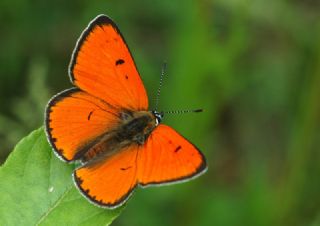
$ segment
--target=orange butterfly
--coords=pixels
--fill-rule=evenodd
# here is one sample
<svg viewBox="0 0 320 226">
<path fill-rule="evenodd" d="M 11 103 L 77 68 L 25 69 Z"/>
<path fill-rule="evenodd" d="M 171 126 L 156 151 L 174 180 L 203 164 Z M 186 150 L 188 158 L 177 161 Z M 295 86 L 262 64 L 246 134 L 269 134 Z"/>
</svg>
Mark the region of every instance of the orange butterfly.
<svg viewBox="0 0 320 226">
<path fill-rule="evenodd" d="M 52 98 L 47 105 L 45 122 L 47 137 L 56 154 L 65 162 L 81 161 L 81 166 L 74 171 L 73 176 L 76 185 L 84 196 L 99 207 L 114 208 L 123 204 L 138 185 L 142 187 L 186 181 L 204 172 L 206 168 L 206 162 L 202 153 L 192 144 L 170 127 L 160 123 L 164 114 L 154 111 L 148 111 L 148 98 L 143 84 L 127 45 L 116 24 L 108 17 L 104 15 L 98 15 L 88 26 L 81 35 L 73 52 L 69 69 L 70 80 L 76 87 L 63 91 Z"/>
</svg>

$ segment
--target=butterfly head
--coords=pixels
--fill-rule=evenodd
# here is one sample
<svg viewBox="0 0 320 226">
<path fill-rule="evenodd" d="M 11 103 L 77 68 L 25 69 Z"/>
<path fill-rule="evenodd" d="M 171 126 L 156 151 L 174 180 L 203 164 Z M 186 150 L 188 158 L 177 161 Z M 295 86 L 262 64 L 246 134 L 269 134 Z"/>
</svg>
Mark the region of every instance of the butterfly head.
<svg viewBox="0 0 320 226">
<path fill-rule="evenodd" d="M 155 117 L 156 121 L 156 125 L 160 124 L 162 120 L 162 119 L 164 116 L 164 112 L 162 112 L 152 111 L 152 113 Z"/>
</svg>

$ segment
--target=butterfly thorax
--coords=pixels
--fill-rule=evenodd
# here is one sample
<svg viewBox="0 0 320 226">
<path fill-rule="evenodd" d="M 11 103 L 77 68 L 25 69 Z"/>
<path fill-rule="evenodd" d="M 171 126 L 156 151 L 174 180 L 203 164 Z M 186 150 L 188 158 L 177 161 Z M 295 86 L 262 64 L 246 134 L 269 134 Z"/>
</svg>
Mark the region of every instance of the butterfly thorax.
<svg viewBox="0 0 320 226">
<path fill-rule="evenodd" d="M 117 142 L 125 141 L 129 141 L 142 145 L 145 141 L 149 135 L 156 126 L 157 124 L 157 120 L 155 116 L 152 112 L 146 111 L 124 111 L 120 113 L 120 117 L 121 121 L 118 132 L 117 133 L 115 138 L 119 141 Z"/>
<path fill-rule="evenodd" d="M 94 159 L 104 159 L 100 156 L 108 156 L 113 154 L 120 150 L 129 145 L 143 145 L 152 131 L 158 124 L 159 120 L 156 116 L 154 112 L 146 111 L 134 111 L 124 110 L 119 113 L 119 122 L 117 126 L 111 131 L 110 131 L 96 141 L 87 151 L 81 158 L 83 162 L 94 161 Z"/>
</svg>

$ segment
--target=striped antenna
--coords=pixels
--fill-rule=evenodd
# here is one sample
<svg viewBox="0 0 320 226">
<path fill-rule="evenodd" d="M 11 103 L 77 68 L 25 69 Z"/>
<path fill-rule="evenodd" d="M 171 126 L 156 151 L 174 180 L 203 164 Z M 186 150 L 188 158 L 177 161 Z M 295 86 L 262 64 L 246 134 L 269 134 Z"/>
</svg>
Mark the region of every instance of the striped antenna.
<svg viewBox="0 0 320 226">
<path fill-rule="evenodd" d="M 161 75 L 159 85 L 157 92 L 157 95 L 155 99 L 155 111 L 157 111 L 158 107 L 159 100 L 160 96 L 161 89 L 163 81 L 163 78 L 165 74 L 167 66 L 167 64 L 165 61 L 162 66 Z"/>
<path fill-rule="evenodd" d="M 193 113 L 198 113 L 203 112 L 203 109 L 195 109 L 191 110 L 177 110 L 167 111 L 163 111 L 164 114 L 178 114 Z"/>
</svg>

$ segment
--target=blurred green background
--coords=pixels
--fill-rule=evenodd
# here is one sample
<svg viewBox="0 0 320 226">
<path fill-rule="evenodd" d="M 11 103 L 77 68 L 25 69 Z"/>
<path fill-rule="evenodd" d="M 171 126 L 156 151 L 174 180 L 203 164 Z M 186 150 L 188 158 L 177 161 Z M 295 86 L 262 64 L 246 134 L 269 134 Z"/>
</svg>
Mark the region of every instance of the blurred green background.
<svg viewBox="0 0 320 226">
<path fill-rule="evenodd" d="M 120 226 L 158 225 L 211 226 L 305 225 L 310 226 L 320 225 L 320 15 L 320 0 L 297 1 L 275 0 L 221 0 L 175 1 L 171 0 L 153 1 L 142 0 L 130 1 L 91 0 L 69 1 L 60 0 L 46 1 L 0 0 L 0 159 L 2 163 L 20 139 L 43 124 L 44 107 L 51 96 L 64 89 L 71 87 L 67 73 L 70 56 L 77 39 L 90 20 L 101 13 L 111 16 L 119 26 L 130 47 L 148 91 L 151 104 L 156 93 L 162 62 L 167 61 L 168 67 L 160 102 L 160 110 L 204 108 L 202 114 L 166 115 L 164 122 L 174 127 L 199 147 L 206 155 L 209 167 L 207 173 L 192 182 L 159 188 L 138 189 L 128 203 L 127 207 L 113 225 Z"/>
</svg>

